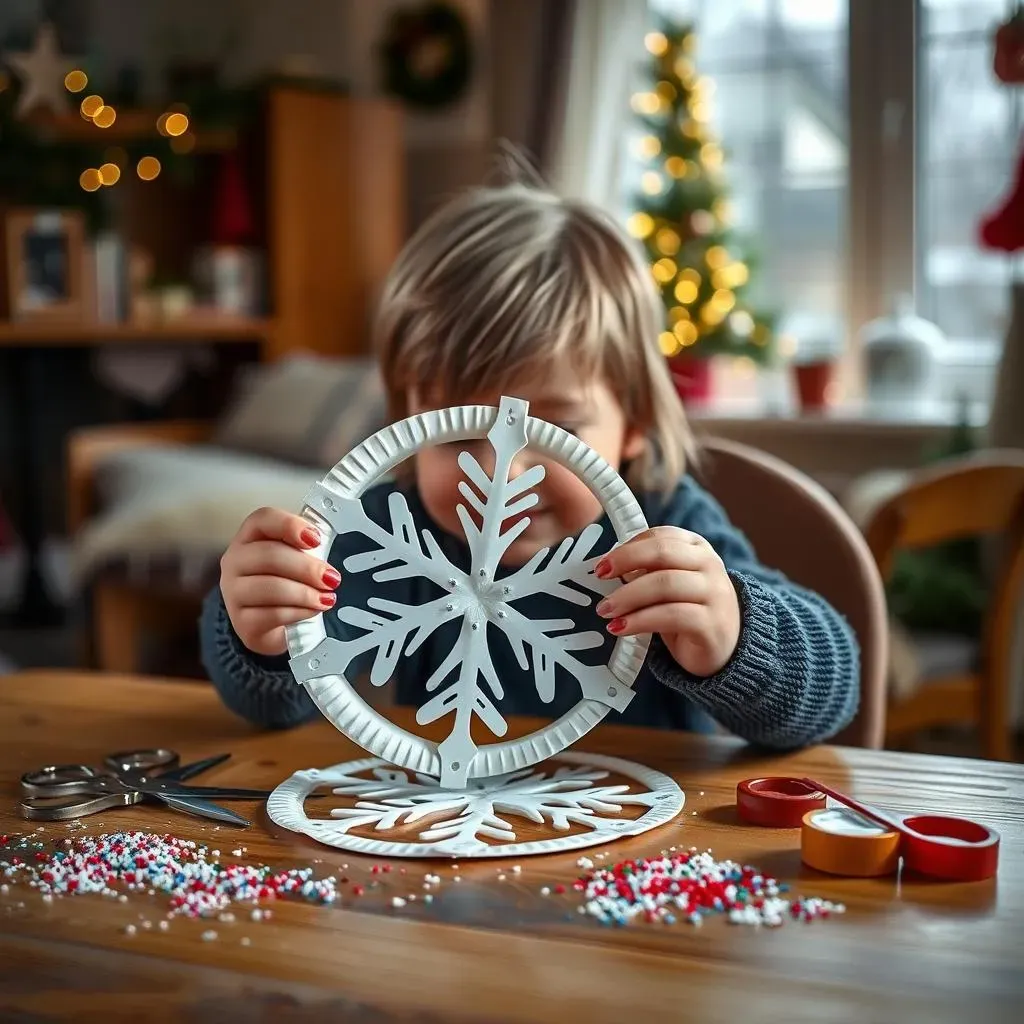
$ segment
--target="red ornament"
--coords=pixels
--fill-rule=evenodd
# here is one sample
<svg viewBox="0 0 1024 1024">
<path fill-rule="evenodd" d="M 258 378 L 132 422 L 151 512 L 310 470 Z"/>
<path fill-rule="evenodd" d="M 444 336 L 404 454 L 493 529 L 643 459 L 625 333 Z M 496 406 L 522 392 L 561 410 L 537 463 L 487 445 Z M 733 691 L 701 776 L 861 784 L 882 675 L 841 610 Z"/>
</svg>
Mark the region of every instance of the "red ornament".
<svg viewBox="0 0 1024 1024">
<path fill-rule="evenodd" d="M 1024 11 L 1019 4 L 1015 14 L 998 28 L 994 35 L 993 69 L 998 79 L 1007 84 L 1024 84 Z"/>
</svg>

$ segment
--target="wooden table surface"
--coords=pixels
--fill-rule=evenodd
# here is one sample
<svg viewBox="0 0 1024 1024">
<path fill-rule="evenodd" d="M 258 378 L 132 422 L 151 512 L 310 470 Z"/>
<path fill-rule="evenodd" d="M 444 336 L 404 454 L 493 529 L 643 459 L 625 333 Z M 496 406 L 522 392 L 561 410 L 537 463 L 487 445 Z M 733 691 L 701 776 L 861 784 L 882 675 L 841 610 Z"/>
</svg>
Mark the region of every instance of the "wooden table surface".
<svg viewBox="0 0 1024 1024">
<path fill-rule="evenodd" d="M 233 805 L 252 818 L 254 826 L 241 832 L 148 805 L 85 818 L 86 833 L 47 823 L 42 839 L 134 829 L 201 840 L 212 847 L 246 847 L 248 860 L 283 867 L 314 866 L 318 873 L 380 884 L 358 898 L 346 886 L 333 906 L 278 901 L 271 919 L 256 923 L 241 909 L 231 924 L 175 918 L 168 929 L 125 933 L 125 925 L 164 917 L 166 900 L 133 893 L 125 903 L 92 895 L 48 901 L 21 884 L 0 895 L 0 1020 L 290 1020 L 507 1022 L 628 1021 L 945 1022 L 1024 1020 L 1024 765 L 823 747 L 783 757 L 755 757 L 737 742 L 634 730 L 603 724 L 578 745 L 582 750 L 626 756 L 672 774 L 687 792 L 686 808 L 674 824 L 612 846 L 606 864 L 673 846 L 711 848 L 715 856 L 753 863 L 803 894 L 846 903 L 846 915 L 771 930 L 737 926 L 713 917 L 700 927 L 635 924 L 610 929 L 575 913 L 580 898 L 571 889 L 579 853 L 521 859 L 520 875 L 503 862 L 460 863 L 456 885 L 450 863 L 395 862 L 390 874 L 371 875 L 371 860 L 323 847 L 273 826 L 259 806 Z M 206 684 L 75 673 L 35 672 L 0 678 L 0 834 L 35 831 L 16 811 L 17 781 L 24 770 L 55 761 L 96 763 L 110 750 L 153 745 L 174 746 L 186 760 L 230 750 L 233 758 L 200 781 L 271 788 L 297 769 L 339 763 L 360 753 L 325 721 L 287 733 L 258 733 L 226 712 Z M 800 866 L 797 832 L 753 828 L 736 822 L 733 803 L 737 780 L 764 773 L 810 774 L 886 807 L 966 813 L 994 826 L 1002 835 L 1000 874 L 992 883 L 950 884 L 911 879 L 850 880 L 827 877 Z M 391 897 L 417 891 L 427 871 L 443 876 L 432 905 L 419 900 L 395 910 Z M 568 883 L 567 895 L 543 897 L 540 888 Z M 213 926 L 217 940 L 200 938 Z"/>
</svg>

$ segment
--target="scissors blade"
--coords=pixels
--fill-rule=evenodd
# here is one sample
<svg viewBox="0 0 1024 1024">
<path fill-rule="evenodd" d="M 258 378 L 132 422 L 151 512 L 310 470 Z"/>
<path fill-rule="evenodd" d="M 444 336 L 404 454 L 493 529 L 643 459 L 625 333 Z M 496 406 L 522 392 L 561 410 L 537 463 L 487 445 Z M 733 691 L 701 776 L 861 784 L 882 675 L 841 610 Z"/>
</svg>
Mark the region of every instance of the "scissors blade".
<svg viewBox="0 0 1024 1024">
<path fill-rule="evenodd" d="M 207 800 L 170 796 L 166 794 L 160 794 L 160 799 L 168 806 L 192 814 L 231 824 L 248 827 L 251 823 L 239 815 L 227 809 L 221 807 Z"/>
<path fill-rule="evenodd" d="M 148 795 L 160 798 L 167 796 L 186 798 L 190 797 L 220 799 L 266 799 L 271 795 L 271 791 L 254 789 L 229 787 L 208 787 L 173 784 L 164 785 L 160 780 L 148 780 L 138 784 L 137 788 Z"/>
<path fill-rule="evenodd" d="M 165 781 L 184 781 L 210 769 L 222 763 L 230 758 L 231 754 L 225 753 L 177 767 L 160 774 L 158 778 Z"/>
</svg>

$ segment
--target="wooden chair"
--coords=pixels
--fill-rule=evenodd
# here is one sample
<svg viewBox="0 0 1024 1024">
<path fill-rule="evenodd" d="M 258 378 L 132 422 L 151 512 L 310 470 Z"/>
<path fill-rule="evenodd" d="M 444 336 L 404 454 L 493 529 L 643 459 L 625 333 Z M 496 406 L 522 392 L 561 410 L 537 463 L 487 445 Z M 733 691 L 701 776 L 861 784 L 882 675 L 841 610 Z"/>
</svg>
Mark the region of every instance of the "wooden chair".
<svg viewBox="0 0 1024 1024">
<path fill-rule="evenodd" d="M 966 723 L 980 725 L 983 756 L 995 760 L 1011 760 L 1011 732 L 1009 720 L 1010 682 L 1017 608 L 1024 597 L 1024 453 L 1011 450 L 993 450 L 949 460 L 914 475 L 902 490 L 878 507 L 865 525 L 866 539 L 884 578 L 891 572 L 896 551 L 926 548 L 953 540 L 991 536 L 1000 546 L 997 572 L 974 666 L 927 678 L 912 695 L 887 707 L 887 738 L 893 740 L 939 725 Z"/>
<path fill-rule="evenodd" d="M 695 473 L 724 508 L 733 524 L 744 533 L 763 562 L 785 573 L 789 579 L 822 595 L 848 620 L 857 635 L 861 650 L 861 705 L 855 719 L 834 741 L 873 749 L 882 747 L 885 730 L 886 678 L 888 658 L 888 633 L 885 596 L 881 578 L 864 538 L 835 499 L 825 489 L 800 471 L 764 452 L 736 442 L 712 438 L 702 441 L 702 459 Z"/>
</svg>

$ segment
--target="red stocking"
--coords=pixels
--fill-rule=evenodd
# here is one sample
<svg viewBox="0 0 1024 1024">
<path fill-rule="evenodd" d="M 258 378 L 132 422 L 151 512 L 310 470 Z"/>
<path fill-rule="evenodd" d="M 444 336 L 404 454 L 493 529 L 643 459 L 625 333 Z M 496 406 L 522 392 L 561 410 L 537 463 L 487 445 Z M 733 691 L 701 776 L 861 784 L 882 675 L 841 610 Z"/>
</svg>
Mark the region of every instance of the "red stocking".
<svg viewBox="0 0 1024 1024">
<path fill-rule="evenodd" d="M 252 244 L 255 232 L 246 176 L 237 152 L 231 151 L 222 158 L 215 202 L 213 240 L 215 244 L 227 246 L 242 246 Z"/>
<path fill-rule="evenodd" d="M 1004 199 L 1000 207 L 982 221 L 979 234 L 981 242 L 986 248 L 1009 252 L 1013 252 L 1024 248 L 1024 146 L 1018 158 L 1014 182 L 1009 196 Z"/>
</svg>

